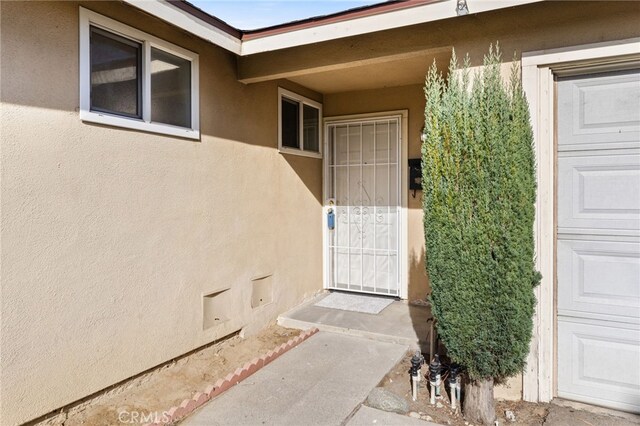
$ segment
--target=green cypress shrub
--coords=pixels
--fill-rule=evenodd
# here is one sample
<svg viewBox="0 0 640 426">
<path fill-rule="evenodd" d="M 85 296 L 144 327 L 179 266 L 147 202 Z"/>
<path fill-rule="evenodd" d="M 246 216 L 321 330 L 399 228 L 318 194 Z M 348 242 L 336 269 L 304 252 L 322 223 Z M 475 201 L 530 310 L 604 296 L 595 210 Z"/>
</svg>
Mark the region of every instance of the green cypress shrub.
<svg viewBox="0 0 640 426">
<path fill-rule="evenodd" d="M 471 78 L 468 62 L 460 69 L 454 52 L 446 82 L 433 64 L 427 75 L 425 88 L 426 104 L 422 152 L 423 168 L 423 203 L 428 275 L 432 286 L 431 301 L 439 335 L 452 361 L 464 365 L 471 380 L 503 379 L 523 371 L 531 337 L 535 303 L 534 288 L 540 278 L 534 267 L 534 242 L 535 162 L 532 131 L 528 105 L 521 85 L 520 69 L 515 60 L 509 83 L 503 82 L 500 72 L 501 59 L 499 49 L 491 47 L 481 70 Z"/>
</svg>

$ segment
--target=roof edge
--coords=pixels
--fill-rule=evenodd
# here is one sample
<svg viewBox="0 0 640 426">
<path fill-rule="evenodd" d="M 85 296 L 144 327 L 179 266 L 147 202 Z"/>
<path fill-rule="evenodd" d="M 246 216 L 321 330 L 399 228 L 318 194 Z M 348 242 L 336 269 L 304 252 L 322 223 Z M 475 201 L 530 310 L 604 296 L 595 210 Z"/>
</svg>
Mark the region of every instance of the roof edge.
<svg viewBox="0 0 640 426">
<path fill-rule="evenodd" d="M 170 4 L 194 16 L 203 21 L 208 23 L 234 37 L 241 39 L 245 32 L 228 24 L 228 23 L 217 17 L 208 13 L 189 2 L 185 0 L 165 0 Z"/>
<path fill-rule="evenodd" d="M 361 6 L 354 8 L 324 15 L 320 15 L 252 30 L 242 30 L 242 40 L 248 40 L 286 32 L 298 29 L 345 21 L 356 18 L 389 12 L 435 2 L 440 0 L 389 0 L 384 2 Z"/>
<path fill-rule="evenodd" d="M 243 56 L 323 42 L 331 40 L 457 17 L 457 0 L 391 0 L 387 2 L 364 6 L 339 12 L 250 31 L 242 31 L 213 16 L 184 0 L 121 0 L 174 26 L 238 55 Z M 471 15 L 501 9 L 519 6 L 546 0 L 468 0 Z"/>
<path fill-rule="evenodd" d="M 406 0 L 402 2 L 394 2 L 390 10 L 376 8 L 365 10 L 363 14 L 358 10 L 351 14 L 341 14 L 336 18 L 330 15 L 327 19 L 311 22 L 307 21 L 302 24 L 295 24 L 282 28 L 277 28 L 270 32 L 266 31 L 253 38 L 246 37 L 242 40 L 240 56 L 244 56 L 324 42 L 332 40 L 388 30 L 447 19 L 462 19 L 466 17 L 457 15 L 457 0 Z M 546 0 L 468 0 L 469 16 L 491 11 L 520 6 Z"/>
<path fill-rule="evenodd" d="M 241 46 L 240 31 L 227 24 L 223 21 L 210 15 L 187 2 L 171 0 L 122 0 L 123 2 L 189 33 L 238 55 L 241 55 Z"/>
</svg>

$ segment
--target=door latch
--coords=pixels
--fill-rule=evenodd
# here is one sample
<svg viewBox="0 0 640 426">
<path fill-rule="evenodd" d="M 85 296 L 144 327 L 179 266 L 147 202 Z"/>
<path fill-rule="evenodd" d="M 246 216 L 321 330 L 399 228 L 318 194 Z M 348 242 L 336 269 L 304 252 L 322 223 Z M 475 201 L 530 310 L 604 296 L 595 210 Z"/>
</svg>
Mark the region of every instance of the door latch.
<svg viewBox="0 0 640 426">
<path fill-rule="evenodd" d="M 333 230 L 335 227 L 335 213 L 333 209 L 331 208 L 330 207 L 327 211 L 327 225 L 329 230 Z"/>
</svg>

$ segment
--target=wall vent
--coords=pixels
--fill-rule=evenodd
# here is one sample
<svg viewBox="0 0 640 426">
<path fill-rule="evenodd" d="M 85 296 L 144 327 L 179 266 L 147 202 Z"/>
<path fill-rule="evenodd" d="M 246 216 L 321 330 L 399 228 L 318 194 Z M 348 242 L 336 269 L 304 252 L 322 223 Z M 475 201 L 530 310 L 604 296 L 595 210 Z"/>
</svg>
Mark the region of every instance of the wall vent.
<svg viewBox="0 0 640 426">
<path fill-rule="evenodd" d="M 252 284 L 251 303 L 251 307 L 255 309 L 256 308 L 267 304 L 273 302 L 273 274 L 267 274 L 254 277 L 251 280 Z"/>
<path fill-rule="evenodd" d="M 222 324 L 229 321 L 233 310 L 230 295 L 229 288 L 219 290 L 203 295 L 203 329 L 208 329 Z"/>
</svg>

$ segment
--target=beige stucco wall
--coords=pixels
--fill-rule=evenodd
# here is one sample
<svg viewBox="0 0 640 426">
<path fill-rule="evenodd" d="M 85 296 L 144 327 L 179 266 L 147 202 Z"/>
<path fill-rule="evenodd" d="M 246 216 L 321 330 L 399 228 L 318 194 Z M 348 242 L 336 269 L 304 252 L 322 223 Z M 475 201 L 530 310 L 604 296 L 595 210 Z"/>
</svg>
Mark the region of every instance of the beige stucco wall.
<svg viewBox="0 0 640 426">
<path fill-rule="evenodd" d="M 459 53 L 469 52 L 477 66 L 490 41 L 500 40 L 508 58 L 513 50 L 525 51 L 638 37 L 639 5 L 627 2 L 551 2 L 466 17 L 242 58 L 238 74 L 235 56 L 119 3 L 85 2 L 85 6 L 200 54 L 201 142 L 82 123 L 78 117 L 78 2 L 0 2 L 2 62 L 0 66 L 1 133 L 0 242 L 0 424 L 13 424 L 32 419 L 244 327 L 250 333 L 322 286 L 321 160 L 279 154 L 276 149 L 277 88 L 279 84 L 321 101 L 323 96 L 280 80 L 244 86 L 236 78 L 317 71 L 337 64 L 399 53 L 440 50 L 454 45 Z M 420 157 L 420 133 L 424 103 L 421 83 L 409 86 L 324 95 L 324 116 L 409 109 L 409 158 Z M 424 259 L 420 197 L 409 197 L 409 299 L 422 298 L 428 290 Z M 229 322 L 203 331 L 203 295 L 227 288 L 234 315 Z M 274 303 L 251 310 L 251 278 L 272 273 Z M 516 379 L 511 389 L 519 396 L 522 383 Z M 339 71 L 322 79 L 341 78 Z"/>
<path fill-rule="evenodd" d="M 1 2 L 1 253 L 2 282 L 0 344 L 0 425 L 10 425 L 30 420 L 244 327 L 250 333 L 321 288 L 321 161 L 277 153 L 277 86 L 288 82 L 272 82 L 249 86 L 237 82 L 234 56 L 120 3 L 86 2 L 84 6 L 200 54 L 200 100 L 202 140 L 194 141 L 82 123 L 78 115 L 78 3 L 70 2 Z M 230 321 L 203 331 L 203 294 L 229 287 Z M 272 274 L 274 303 L 255 309 L 251 309 L 251 277 Z M 319 95 L 307 91 L 303 94 L 322 100 Z"/>
</svg>

